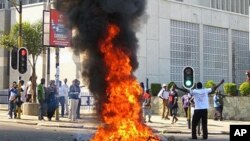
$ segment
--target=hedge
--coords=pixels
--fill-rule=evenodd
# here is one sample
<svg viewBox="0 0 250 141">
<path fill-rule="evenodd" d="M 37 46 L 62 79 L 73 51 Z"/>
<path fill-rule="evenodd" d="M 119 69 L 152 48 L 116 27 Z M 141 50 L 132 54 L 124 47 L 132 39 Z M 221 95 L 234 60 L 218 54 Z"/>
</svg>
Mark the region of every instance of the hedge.
<svg viewBox="0 0 250 141">
<path fill-rule="evenodd" d="M 151 83 L 151 90 L 152 96 L 157 96 L 157 95 L 161 89 L 162 88 L 160 83 Z"/>
<path fill-rule="evenodd" d="M 237 94 L 237 85 L 234 83 L 224 83 L 223 90 L 224 88 L 224 93 L 232 96 L 236 96 Z"/>
</svg>

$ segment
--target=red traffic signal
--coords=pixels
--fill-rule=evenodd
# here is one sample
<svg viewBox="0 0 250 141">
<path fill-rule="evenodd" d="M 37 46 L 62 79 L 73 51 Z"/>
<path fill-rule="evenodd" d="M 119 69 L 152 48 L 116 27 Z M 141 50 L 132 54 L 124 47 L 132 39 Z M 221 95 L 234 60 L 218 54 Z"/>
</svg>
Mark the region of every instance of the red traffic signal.
<svg viewBox="0 0 250 141">
<path fill-rule="evenodd" d="M 18 52 L 18 69 L 19 73 L 24 74 L 27 70 L 27 64 L 28 54 L 28 50 L 25 48 L 23 47 L 19 49 Z"/>
</svg>

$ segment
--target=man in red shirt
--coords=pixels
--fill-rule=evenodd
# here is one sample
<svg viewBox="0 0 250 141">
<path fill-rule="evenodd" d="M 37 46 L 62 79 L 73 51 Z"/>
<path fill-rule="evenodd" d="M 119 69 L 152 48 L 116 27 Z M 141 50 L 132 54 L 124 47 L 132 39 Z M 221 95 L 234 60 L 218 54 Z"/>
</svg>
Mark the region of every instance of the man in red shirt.
<svg viewBox="0 0 250 141">
<path fill-rule="evenodd" d="M 143 110 L 143 116 L 145 123 L 146 121 L 146 117 L 148 114 L 148 122 L 152 122 L 151 119 L 151 96 L 149 92 L 149 88 L 148 91 L 147 89 L 145 93 L 144 91 L 143 98 L 143 108 L 142 106 Z"/>
</svg>

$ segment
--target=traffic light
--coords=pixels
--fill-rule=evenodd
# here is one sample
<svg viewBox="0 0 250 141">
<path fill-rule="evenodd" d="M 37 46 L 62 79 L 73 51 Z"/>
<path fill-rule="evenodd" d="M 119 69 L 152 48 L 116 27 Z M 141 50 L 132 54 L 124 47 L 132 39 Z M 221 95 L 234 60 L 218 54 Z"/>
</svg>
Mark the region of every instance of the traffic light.
<svg viewBox="0 0 250 141">
<path fill-rule="evenodd" d="M 19 49 L 18 52 L 18 69 L 19 73 L 24 74 L 27 70 L 27 66 L 28 52 L 26 48 L 23 47 Z"/>
<path fill-rule="evenodd" d="M 17 59 L 18 53 L 18 48 L 14 47 L 11 52 L 11 66 L 15 71 L 17 68 L 18 63 L 17 65 L 18 62 L 18 57 Z"/>
<path fill-rule="evenodd" d="M 194 71 L 192 67 L 185 67 L 183 70 L 183 79 L 184 77 L 183 86 L 187 89 L 192 88 L 194 85 Z"/>
</svg>

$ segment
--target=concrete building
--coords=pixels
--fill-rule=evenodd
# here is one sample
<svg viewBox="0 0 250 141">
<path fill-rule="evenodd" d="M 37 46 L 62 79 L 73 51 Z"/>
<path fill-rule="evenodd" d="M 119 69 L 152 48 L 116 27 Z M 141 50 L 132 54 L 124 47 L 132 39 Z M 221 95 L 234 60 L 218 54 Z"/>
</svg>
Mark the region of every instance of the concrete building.
<svg viewBox="0 0 250 141">
<path fill-rule="evenodd" d="M 176 82 L 180 85 L 182 81 L 182 69 L 186 66 L 192 66 L 195 70 L 195 80 L 205 82 L 208 80 L 213 80 L 217 82 L 224 78 L 226 82 L 235 82 L 239 84 L 245 80 L 245 71 L 250 69 L 249 34 L 249 0 L 148 0 L 147 13 L 142 19 L 141 29 L 137 32 L 140 47 L 138 53 L 139 67 L 135 74 L 140 82 L 146 82 L 147 78 L 150 83 L 166 83 L 172 81 Z M 60 78 L 69 78 L 70 81 L 76 78 L 81 79 L 80 71 L 81 71 L 80 63 L 83 57 L 75 56 L 70 48 L 60 49 Z M 2 0 L 0 3 L 0 20 L 0 34 L 8 33 L 11 26 L 18 21 L 18 13 L 15 8 L 9 6 L 8 0 Z M 46 0 L 23 0 L 23 21 L 27 21 L 34 22 L 42 19 L 42 12 L 46 6 Z M 7 50 L 0 48 L 0 76 L 4 79 L 0 79 L 0 89 L 8 88 L 8 83 L 18 78 L 18 74 L 10 68 L 9 53 Z M 51 47 L 50 69 L 49 76 L 47 76 L 46 54 L 39 56 L 37 69 L 38 81 L 42 77 L 53 79 L 56 71 L 55 66 L 55 50 Z M 22 77 L 26 80 L 32 72 L 29 71 Z M 69 76 L 69 72 L 73 74 Z"/>
</svg>

